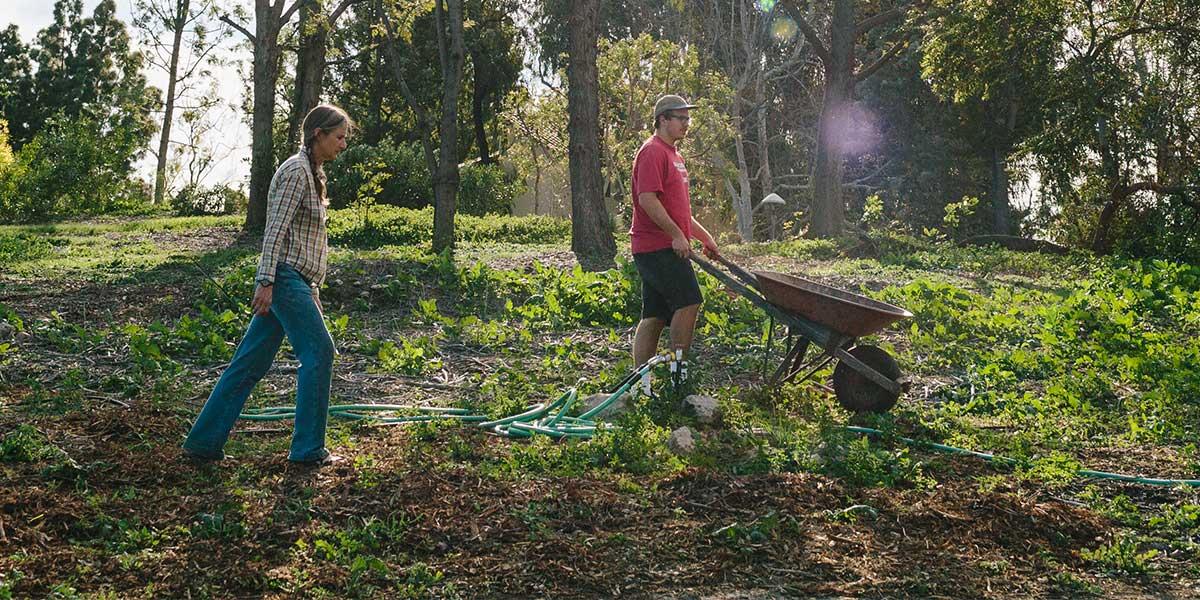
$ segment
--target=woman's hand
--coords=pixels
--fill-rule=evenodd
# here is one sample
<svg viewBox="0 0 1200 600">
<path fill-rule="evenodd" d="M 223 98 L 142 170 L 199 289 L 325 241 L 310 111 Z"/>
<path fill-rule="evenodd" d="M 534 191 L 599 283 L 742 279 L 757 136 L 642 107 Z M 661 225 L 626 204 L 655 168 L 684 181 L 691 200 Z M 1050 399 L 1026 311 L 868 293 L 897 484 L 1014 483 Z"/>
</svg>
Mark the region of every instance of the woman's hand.
<svg viewBox="0 0 1200 600">
<path fill-rule="evenodd" d="M 266 316 L 269 312 L 273 295 L 273 286 L 264 286 L 260 284 L 256 286 L 255 294 L 252 300 L 251 306 L 253 314 L 261 316 Z"/>
</svg>

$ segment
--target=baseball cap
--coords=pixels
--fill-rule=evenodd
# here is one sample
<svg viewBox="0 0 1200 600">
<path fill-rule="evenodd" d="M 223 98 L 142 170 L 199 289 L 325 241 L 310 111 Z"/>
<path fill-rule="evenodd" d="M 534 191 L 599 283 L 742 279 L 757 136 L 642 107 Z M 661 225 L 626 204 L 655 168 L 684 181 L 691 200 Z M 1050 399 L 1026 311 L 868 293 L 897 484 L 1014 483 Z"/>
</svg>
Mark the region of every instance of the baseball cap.
<svg viewBox="0 0 1200 600">
<path fill-rule="evenodd" d="M 668 94 L 659 98 L 655 105 L 653 118 L 657 119 L 658 116 L 667 111 L 696 108 L 697 105 L 687 103 L 682 96 L 672 94 Z"/>
</svg>

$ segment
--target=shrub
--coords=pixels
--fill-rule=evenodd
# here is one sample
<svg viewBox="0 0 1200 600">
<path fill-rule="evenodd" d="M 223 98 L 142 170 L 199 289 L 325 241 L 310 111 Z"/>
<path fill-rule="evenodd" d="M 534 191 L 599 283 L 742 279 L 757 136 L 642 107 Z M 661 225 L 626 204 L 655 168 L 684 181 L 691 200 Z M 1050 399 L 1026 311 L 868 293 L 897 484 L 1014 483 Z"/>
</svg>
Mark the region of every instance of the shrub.
<svg viewBox="0 0 1200 600">
<path fill-rule="evenodd" d="M 458 213 L 483 216 L 488 214 L 501 215 L 508 215 L 512 213 L 512 208 L 521 186 L 498 165 L 473 163 L 460 170 L 460 185 L 456 205 Z"/>
<path fill-rule="evenodd" d="M 204 187 L 193 184 L 189 184 L 179 191 L 172 199 L 171 203 L 173 212 L 180 216 L 219 215 L 231 214 L 244 211 L 248 203 L 248 199 L 244 193 L 237 189 L 224 184 L 211 187 Z"/>
<path fill-rule="evenodd" d="M 371 206 L 365 223 L 361 211 L 353 209 L 331 211 L 327 226 L 330 242 L 339 245 L 361 248 L 375 248 L 387 245 L 418 246 L 428 244 L 432 237 L 433 211 L 431 207 L 420 210 L 382 206 Z M 485 216 L 457 215 L 455 221 L 455 234 L 458 241 L 530 244 L 562 243 L 570 238 L 570 221 L 541 216 Z"/>
<path fill-rule="evenodd" d="M 10 222 L 36 222 L 77 215 L 106 213 L 140 201 L 136 183 L 131 181 L 132 163 L 145 140 L 134 127 L 106 131 L 97 120 L 85 116 L 74 119 L 54 118 L 18 153 L 14 160 L 0 171 L 0 219 Z"/>
<path fill-rule="evenodd" d="M 387 139 L 376 145 L 359 144 L 348 149 L 336 160 L 325 165 L 327 180 L 327 194 L 333 208 L 344 208 L 352 205 L 364 195 L 372 195 L 377 203 L 410 208 L 429 206 L 433 197 L 430 176 L 418 143 L 403 143 L 395 144 Z M 381 179 L 381 189 L 375 192 L 367 191 L 364 185 L 381 172 L 385 175 Z"/>
</svg>

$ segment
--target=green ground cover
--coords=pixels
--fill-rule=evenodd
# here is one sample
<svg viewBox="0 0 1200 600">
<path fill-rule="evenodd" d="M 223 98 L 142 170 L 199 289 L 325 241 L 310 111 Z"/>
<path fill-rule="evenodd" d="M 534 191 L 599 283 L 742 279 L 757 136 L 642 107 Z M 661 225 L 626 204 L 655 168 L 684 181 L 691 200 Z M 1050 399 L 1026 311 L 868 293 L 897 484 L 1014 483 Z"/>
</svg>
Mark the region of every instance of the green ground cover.
<svg viewBox="0 0 1200 600">
<path fill-rule="evenodd" d="M 992 248 L 960 248 L 913 238 L 875 235 L 870 244 L 797 241 L 729 247 L 727 253 L 746 265 L 800 274 L 905 307 L 915 316 L 864 340 L 891 351 L 910 380 L 910 390 L 890 414 L 852 419 L 821 384 L 761 387 L 768 339 L 779 340 L 761 311 L 708 276 L 688 391 L 665 387 L 590 442 L 508 441 L 448 422 L 394 428 L 336 421 L 329 443 L 347 462 L 321 471 L 300 471 L 284 463 L 288 424 L 245 424 L 229 443 L 230 461 L 198 469 L 178 460 L 178 443 L 245 328 L 258 240 L 240 234 L 236 217 L 133 220 L 0 229 L 0 471 L 9 483 L 0 494 L 0 596 L 115 597 L 147 596 L 474 597 L 500 595 L 716 593 L 988 597 L 1183 593 L 1198 580 L 1198 493 L 1075 478 L 1078 467 L 1166 477 L 1196 478 L 1200 381 L 1200 267 L 1174 263 L 1018 253 Z M 636 273 L 625 257 L 608 273 L 584 273 L 569 252 L 569 224 L 547 219 L 461 219 L 455 259 L 429 253 L 430 211 L 377 210 L 368 222 L 349 208 L 331 216 L 332 269 L 322 296 L 339 351 L 332 401 L 432 404 L 506 415 L 577 385 L 584 394 L 607 390 L 633 368 L 628 349 L 639 306 Z M 250 399 L 252 407 L 290 404 L 296 363 L 287 350 Z M 901 436 L 1000 454 L 1018 460 L 1009 466 L 947 456 L 898 441 Z M 717 398 L 723 417 L 717 425 L 701 425 L 678 406 L 689 390 Z M 666 447 L 667 433 L 683 425 L 699 432 L 696 452 L 678 457 Z M 846 431 L 849 422 L 883 430 L 873 439 Z"/>
</svg>

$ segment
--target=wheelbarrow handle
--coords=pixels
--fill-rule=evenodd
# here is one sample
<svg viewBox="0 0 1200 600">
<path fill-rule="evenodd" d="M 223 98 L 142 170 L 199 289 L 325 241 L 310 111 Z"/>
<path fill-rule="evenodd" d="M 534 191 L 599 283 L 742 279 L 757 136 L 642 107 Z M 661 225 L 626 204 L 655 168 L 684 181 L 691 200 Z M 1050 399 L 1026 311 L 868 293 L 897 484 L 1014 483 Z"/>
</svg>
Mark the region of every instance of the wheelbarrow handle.
<svg viewBox="0 0 1200 600">
<path fill-rule="evenodd" d="M 720 255 L 716 255 L 715 260 L 725 267 L 739 279 L 747 285 L 757 290 L 760 289 L 757 279 L 754 275 L 738 265 Z M 692 260 L 704 267 L 706 271 L 711 271 L 715 268 L 703 258 L 693 252 L 690 256 Z"/>
</svg>

